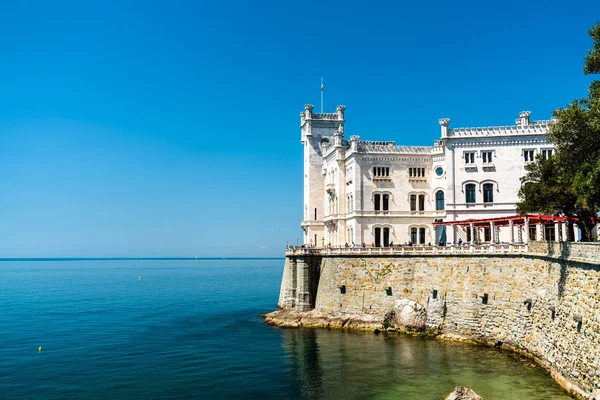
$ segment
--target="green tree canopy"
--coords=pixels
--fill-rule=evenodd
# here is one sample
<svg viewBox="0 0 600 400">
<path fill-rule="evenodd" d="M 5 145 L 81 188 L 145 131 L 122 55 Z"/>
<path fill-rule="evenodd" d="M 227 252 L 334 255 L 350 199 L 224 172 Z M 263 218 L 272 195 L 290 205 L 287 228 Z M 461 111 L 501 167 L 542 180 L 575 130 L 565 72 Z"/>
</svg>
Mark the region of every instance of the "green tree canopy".
<svg viewBox="0 0 600 400">
<path fill-rule="evenodd" d="M 527 166 L 527 173 L 522 179 L 522 185 L 519 195 L 520 200 L 516 207 L 519 214 L 530 213 L 540 213 L 565 216 L 579 219 L 579 224 L 582 228 L 582 240 L 586 241 L 591 239 L 591 229 L 593 228 L 600 204 L 600 81 L 594 80 L 590 85 L 587 97 L 575 100 L 566 107 L 555 110 L 553 114 L 554 118 L 549 133 L 549 140 L 555 144 L 555 154 L 549 159 L 537 158 L 535 162 Z M 592 48 L 585 57 L 584 74 L 600 74 L 600 22 L 596 25 L 587 31 L 592 39 Z"/>
</svg>

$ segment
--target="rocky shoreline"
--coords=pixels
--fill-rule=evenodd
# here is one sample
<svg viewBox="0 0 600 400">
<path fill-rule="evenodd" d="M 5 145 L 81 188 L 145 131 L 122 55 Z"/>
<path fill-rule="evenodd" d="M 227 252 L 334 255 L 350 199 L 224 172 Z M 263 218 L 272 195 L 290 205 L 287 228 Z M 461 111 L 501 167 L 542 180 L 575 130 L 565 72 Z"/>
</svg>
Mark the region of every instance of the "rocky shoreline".
<svg viewBox="0 0 600 400">
<path fill-rule="evenodd" d="M 317 328 L 344 329 L 348 329 L 372 331 L 382 328 L 383 318 L 374 315 L 356 314 L 336 316 L 318 312 L 314 310 L 306 312 L 298 312 L 291 310 L 278 310 L 273 312 L 262 315 L 266 323 L 273 326 L 284 328 L 296 328 L 300 327 Z"/>
<path fill-rule="evenodd" d="M 413 329 L 391 325 L 386 326 L 386 318 L 379 316 L 367 314 L 355 314 L 331 315 L 313 310 L 306 312 L 297 312 L 293 310 L 278 310 L 261 315 L 267 324 L 273 326 L 281 328 L 318 328 L 348 330 L 366 331 L 378 333 L 383 331 L 390 332 L 421 336 L 428 336 L 443 340 L 466 342 L 474 344 L 488 344 L 463 337 L 458 335 L 446 334 L 436 331 L 421 329 Z"/>
<path fill-rule="evenodd" d="M 313 310 L 304 312 L 300 312 L 290 309 L 280 309 L 262 316 L 267 324 L 279 327 L 286 327 L 295 328 L 300 327 L 361 330 L 372 331 L 390 331 L 438 336 L 442 330 L 433 330 L 427 324 L 427 313 L 425 308 L 418 303 L 407 299 L 400 299 L 395 301 L 393 307 L 385 315 L 365 314 L 329 314 Z"/>
</svg>

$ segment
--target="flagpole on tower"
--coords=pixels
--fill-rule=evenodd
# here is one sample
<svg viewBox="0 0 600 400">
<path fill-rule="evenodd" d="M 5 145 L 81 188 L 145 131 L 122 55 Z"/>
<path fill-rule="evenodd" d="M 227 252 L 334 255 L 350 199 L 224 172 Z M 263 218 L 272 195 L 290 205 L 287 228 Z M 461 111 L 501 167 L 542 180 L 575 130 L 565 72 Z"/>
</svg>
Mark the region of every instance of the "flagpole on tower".
<svg viewBox="0 0 600 400">
<path fill-rule="evenodd" d="M 323 113 L 323 98 L 324 92 L 323 77 L 321 77 L 321 108 L 321 113 Z"/>
</svg>

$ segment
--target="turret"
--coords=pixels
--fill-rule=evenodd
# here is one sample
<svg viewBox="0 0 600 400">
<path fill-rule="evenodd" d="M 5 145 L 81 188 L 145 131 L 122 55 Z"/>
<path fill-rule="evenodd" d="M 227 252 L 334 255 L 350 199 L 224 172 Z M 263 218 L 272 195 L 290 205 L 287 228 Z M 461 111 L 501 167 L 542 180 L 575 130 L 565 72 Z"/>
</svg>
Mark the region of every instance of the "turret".
<svg viewBox="0 0 600 400">
<path fill-rule="evenodd" d="M 439 121 L 439 123 L 441 127 L 441 138 L 443 139 L 448 137 L 450 132 L 449 126 L 450 122 L 450 119 L 448 118 L 441 118 Z"/>
<path fill-rule="evenodd" d="M 519 113 L 519 117 L 516 121 L 516 125 L 519 126 L 526 126 L 530 125 L 530 120 L 531 112 L 529 111 L 523 111 Z"/>
<path fill-rule="evenodd" d="M 358 152 L 358 144 L 360 137 L 357 135 L 355 135 L 350 137 L 350 150 L 353 152 Z"/>
<path fill-rule="evenodd" d="M 344 131 L 343 126 L 344 125 L 340 124 L 334 134 L 334 146 L 337 147 L 342 147 L 342 143 L 344 136 Z"/>
<path fill-rule="evenodd" d="M 325 211 L 324 206 L 324 179 L 322 174 L 323 160 L 323 149 L 332 144 L 337 147 L 342 147 L 344 135 L 344 118 L 345 106 L 336 106 L 336 113 L 313 113 L 314 105 L 306 104 L 300 115 L 301 141 L 304 146 L 304 217 L 301 225 L 305 233 L 304 244 L 321 244 L 325 233 L 323 219 Z"/>
<path fill-rule="evenodd" d="M 344 112 L 346 107 L 344 105 L 340 105 L 336 107 L 336 109 L 338 120 L 344 120 Z"/>
</svg>

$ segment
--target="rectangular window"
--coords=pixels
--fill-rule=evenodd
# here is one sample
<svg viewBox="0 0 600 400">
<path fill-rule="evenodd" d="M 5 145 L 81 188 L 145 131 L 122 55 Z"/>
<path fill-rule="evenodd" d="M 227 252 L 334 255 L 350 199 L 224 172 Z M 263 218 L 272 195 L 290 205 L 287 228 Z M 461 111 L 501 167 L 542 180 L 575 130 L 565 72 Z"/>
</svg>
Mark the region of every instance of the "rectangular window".
<svg viewBox="0 0 600 400">
<path fill-rule="evenodd" d="M 548 224 L 550 225 L 545 225 L 545 237 L 546 241 L 555 241 L 555 228 L 554 224 Z"/>
<path fill-rule="evenodd" d="M 376 211 L 380 211 L 381 201 L 381 197 L 379 194 L 375 194 L 374 197 L 374 210 Z"/>
<path fill-rule="evenodd" d="M 536 225 L 529 225 L 529 233 L 528 231 L 529 236 L 529 240 L 533 240 L 533 241 L 537 240 L 537 229 Z"/>
<path fill-rule="evenodd" d="M 468 227 L 466 229 L 467 238 L 467 242 L 470 243 L 472 240 L 472 234 L 471 229 L 472 228 Z"/>
<path fill-rule="evenodd" d="M 493 184 L 484 184 L 483 187 L 483 191 L 484 203 L 492 203 L 493 201 Z"/>
<path fill-rule="evenodd" d="M 481 152 L 483 163 L 485 164 L 489 164 L 493 162 L 492 158 L 493 156 L 493 151 L 483 151 Z"/>
<path fill-rule="evenodd" d="M 419 211 L 424 211 L 425 200 L 425 196 L 423 195 L 419 195 Z"/>
<path fill-rule="evenodd" d="M 376 247 L 380 247 L 381 245 L 381 228 L 378 227 L 374 229 L 375 239 L 375 245 Z"/>
<path fill-rule="evenodd" d="M 465 189 L 466 203 L 474 203 L 476 202 L 475 189 L 475 184 L 466 184 Z"/>
<path fill-rule="evenodd" d="M 409 174 L 409 178 L 414 179 L 421 178 L 425 178 L 425 168 L 421 167 L 409 167 L 408 172 Z"/>
<path fill-rule="evenodd" d="M 485 229 L 484 227 L 484 241 L 487 242 L 491 242 L 491 229 L 490 227 L 486 227 Z"/>
<path fill-rule="evenodd" d="M 388 211 L 389 209 L 389 195 L 387 194 L 385 194 L 382 196 L 383 200 L 383 208 L 382 206 L 383 211 Z"/>
<path fill-rule="evenodd" d="M 379 167 L 373 167 L 372 171 L 373 173 L 373 177 L 380 178 L 385 177 L 389 177 L 390 175 L 390 167 L 383 167 L 377 166 Z"/>
<path fill-rule="evenodd" d="M 416 211 L 416 206 L 417 196 L 415 195 L 411 195 L 410 198 L 410 210 L 412 211 Z"/>
<path fill-rule="evenodd" d="M 464 155 L 465 160 L 465 164 L 474 164 L 475 162 L 475 152 L 465 152 Z"/>
<path fill-rule="evenodd" d="M 551 157 L 553 153 L 553 150 L 551 149 L 546 149 L 542 150 L 542 158 L 545 160 Z"/>
<path fill-rule="evenodd" d="M 530 162 L 534 161 L 534 150 L 525 150 L 523 151 L 524 161 L 526 162 Z"/>
<path fill-rule="evenodd" d="M 424 228 L 419 228 L 419 244 L 425 244 L 426 240 L 426 229 Z"/>
<path fill-rule="evenodd" d="M 314 211 L 314 219 L 316 222 L 317 218 L 317 208 L 315 208 Z"/>
<path fill-rule="evenodd" d="M 417 242 L 417 236 L 418 232 L 417 228 L 411 228 L 411 242 L 414 244 L 418 243 Z"/>
</svg>

